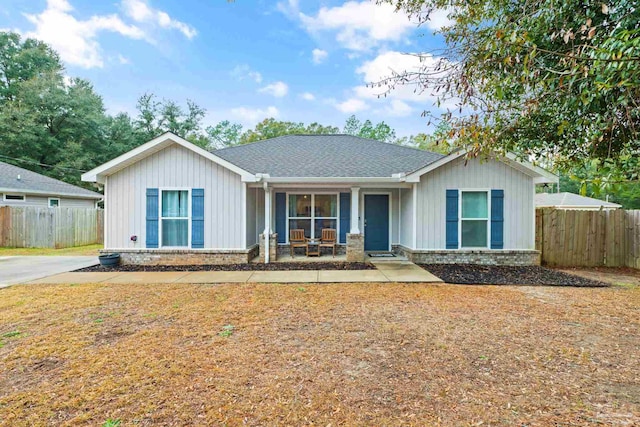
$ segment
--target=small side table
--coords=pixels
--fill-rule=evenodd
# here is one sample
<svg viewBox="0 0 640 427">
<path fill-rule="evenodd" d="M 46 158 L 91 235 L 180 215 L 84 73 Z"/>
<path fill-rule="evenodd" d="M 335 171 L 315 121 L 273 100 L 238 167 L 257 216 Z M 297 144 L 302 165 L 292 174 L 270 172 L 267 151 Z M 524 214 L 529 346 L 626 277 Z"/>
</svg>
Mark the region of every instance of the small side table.
<svg viewBox="0 0 640 427">
<path fill-rule="evenodd" d="M 320 241 L 316 239 L 311 239 L 307 241 L 306 254 L 307 257 L 314 256 L 319 256 L 320 252 L 319 247 Z"/>
</svg>

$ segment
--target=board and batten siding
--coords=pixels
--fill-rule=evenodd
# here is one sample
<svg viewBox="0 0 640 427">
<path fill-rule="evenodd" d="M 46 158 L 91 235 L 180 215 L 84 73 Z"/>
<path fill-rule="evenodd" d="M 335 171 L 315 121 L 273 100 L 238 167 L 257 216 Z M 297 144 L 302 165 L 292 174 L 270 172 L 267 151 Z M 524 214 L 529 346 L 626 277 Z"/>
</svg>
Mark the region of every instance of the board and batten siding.
<svg viewBox="0 0 640 427">
<path fill-rule="evenodd" d="M 20 207 L 29 206 L 48 207 L 48 202 L 49 198 L 53 198 L 60 199 L 60 207 L 87 208 L 95 208 L 96 206 L 97 199 L 92 199 L 72 198 L 54 195 L 50 196 L 31 195 L 27 194 L 25 196 L 25 201 L 4 201 L 3 193 L 0 193 L 0 206 L 13 206 Z M 6 194 L 24 194 L 18 192 Z"/>
<path fill-rule="evenodd" d="M 504 189 L 504 249 L 535 249 L 535 226 L 534 187 L 533 178 L 500 161 L 472 159 L 465 164 L 465 158 L 460 158 L 422 176 L 417 188 L 418 207 L 417 242 L 418 249 L 446 249 L 446 189 Z"/>
<path fill-rule="evenodd" d="M 205 208 L 205 234 L 204 249 L 245 249 L 247 237 L 243 234 L 243 185 L 239 175 L 197 154 L 178 145 L 174 144 L 108 177 L 105 186 L 105 249 L 130 248 L 145 248 L 146 234 L 146 188 L 203 188 Z M 129 239 L 134 234 L 138 237 L 136 244 Z"/>
<path fill-rule="evenodd" d="M 413 192 L 412 188 L 404 189 L 399 189 L 400 193 L 399 199 L 400 201 L 400 222 L 399 243 L 408 248 L 413 248 Z"/>
</svg>

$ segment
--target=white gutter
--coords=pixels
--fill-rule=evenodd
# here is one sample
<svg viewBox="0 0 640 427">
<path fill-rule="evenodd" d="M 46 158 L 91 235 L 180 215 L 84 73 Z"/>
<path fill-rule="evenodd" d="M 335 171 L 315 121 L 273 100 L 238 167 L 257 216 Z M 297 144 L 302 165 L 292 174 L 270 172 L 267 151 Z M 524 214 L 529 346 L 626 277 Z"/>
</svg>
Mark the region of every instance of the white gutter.
<svg viewBox="0 0 640 427">
<path fill-rule="evenodd" d="M 75 193 L 57 192 L 37 190 L 32 190 L 9 188 L 0 188 L 0 193 L 13 193 L 29 195 L 32 194 L 32 195 L 63 196 L 71 198 L 92 199 L 101 200 L 104 196 L 98 193 L 94 194 L 88 194 L 84 195 Z"/>
</svg>

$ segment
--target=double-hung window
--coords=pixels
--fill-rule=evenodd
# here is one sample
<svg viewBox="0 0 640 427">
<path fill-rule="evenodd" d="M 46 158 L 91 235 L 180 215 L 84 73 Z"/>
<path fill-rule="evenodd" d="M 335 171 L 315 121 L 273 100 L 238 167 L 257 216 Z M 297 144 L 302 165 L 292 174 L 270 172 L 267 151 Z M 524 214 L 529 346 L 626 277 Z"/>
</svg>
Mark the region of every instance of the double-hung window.
<svg viewBox="0 0 640 427">
<path fill-rule="evenodd" d="M 162 190 L 161 205 L 161 233 L 162 238 L 161 243 L 163 247 L 189 247 L 189 190 Z"/>
<path fill-rule="evenodd" d="M 461 248 L 488 248 L 489 224 L 489 200 L 487 191 L 461 191 L 461 211 L 460 220 Z"/>
<path fill-rule="evenodd" d="M 288 214 L 289 230 L 294 229 L 304 229 L 306 238 L 321 238 L 323 228 L 337 229 L 338 211 L 338 198 L 336 194 L 289 194 L 289 207 Z"/>
</svg>

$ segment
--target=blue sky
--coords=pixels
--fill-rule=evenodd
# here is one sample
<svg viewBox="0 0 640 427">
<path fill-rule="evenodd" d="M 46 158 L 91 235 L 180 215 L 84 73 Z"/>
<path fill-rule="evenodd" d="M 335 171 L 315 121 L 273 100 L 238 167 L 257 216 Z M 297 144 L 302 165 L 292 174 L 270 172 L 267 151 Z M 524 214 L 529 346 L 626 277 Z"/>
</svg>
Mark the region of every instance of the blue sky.
<svg viewBox="0 0 640 427">
<path fill-rule="evenodd" d="M 408 87 L 393 91 L 383 100 L 374 96 L 384 90 L 366 88 L 365 83 L 378 80 L 393 72 L 418 67 L 419 59 L 403 53 L 428 51 L 442 46 L 442 40 L 432 32 L 446 23 L 446 13 L 436 13 L 428 24 L 419 28 L 404 15 L 394 13 L 391 6 L 365 1 L 340 2 L 283 0 L 279 2 L 239 0 L 228 2 L 224 0 L 110 0 L 3 0 L 0 4 L 0 29 L 18 31 L 24 36 L 39 38 L 50 44 L 60 53 L 68 75 L 90 79 L 111 114 L 122 110 L 134 114 L 136 99 L 145 92 L 151 92 L 162 98 L 173 99 L 184 105 L 189 98 L 207 110 L 206 125 L 226 119 L 250 127 L 267 116 L 290 121 L 316 122 L 342 127 L 346 118 L 352 114 L 363 120 L 384 121 L 396 129 L 399 136 L 429 131 L 421 112 L 426 109 L 438 112 L 431 93 L 416 94 Z"/>
</svg>

